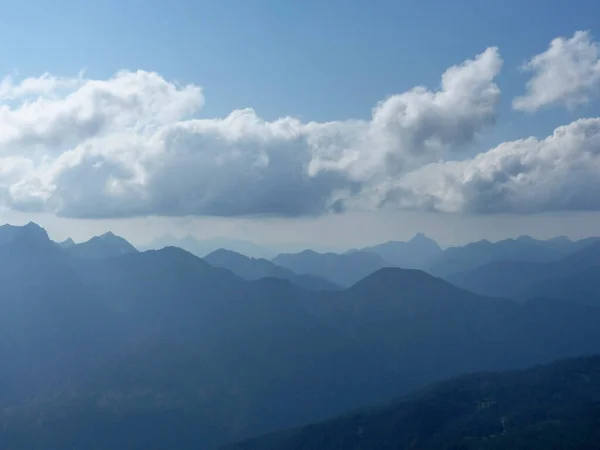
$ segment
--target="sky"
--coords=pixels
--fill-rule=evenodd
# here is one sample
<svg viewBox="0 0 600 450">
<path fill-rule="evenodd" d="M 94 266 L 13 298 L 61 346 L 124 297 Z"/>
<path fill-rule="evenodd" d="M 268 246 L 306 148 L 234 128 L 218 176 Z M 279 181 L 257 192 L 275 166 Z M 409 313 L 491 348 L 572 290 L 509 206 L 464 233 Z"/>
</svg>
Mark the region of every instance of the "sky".
<svg viewBox="0 0 600 450">
<path fill-rule="evenodd" d="M 574 238 L 595 235 L 600 224 L 600 39 L 600 4 L 594 1 L 346 1 L 339 0 L 291 2 L 259 0 L 219 1 L 36 1 L 5 3 L 0 24 L 0 222 L 21 223 L 33 220 L 46 227 L 53 238 L 82 240 L 110 229 L 140 245 L 162 234 L 236 237 L 266 244 L 298 242 L 339 247 L 352 247 L 395 239 L 404 240 L 421 231 L 447 245 L 487 238 L 493 240 L 527 234 L 542 238 L 565 234 Z"/>
</svg>

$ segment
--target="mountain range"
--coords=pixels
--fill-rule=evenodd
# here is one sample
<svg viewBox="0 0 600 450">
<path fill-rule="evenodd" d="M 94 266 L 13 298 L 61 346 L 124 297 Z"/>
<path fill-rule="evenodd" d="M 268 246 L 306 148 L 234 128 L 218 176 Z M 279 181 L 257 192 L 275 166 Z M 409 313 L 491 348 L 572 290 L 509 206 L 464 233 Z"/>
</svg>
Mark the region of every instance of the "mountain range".
<svg viewBox="0 0 600 450">
<path fill-rule="evenodd" d="M 58 244 L 67 252 L 78 258 L 104 258 L 129 253 L 134 253 L 139 251 L 124 238 L 114 235 L 111 231 L 102 235 L 94 237 L 85 242 L 75 244 L 71 239 Z"/>
<path fill-rule="evenodd" d="M 426 269 L 431 273 L 437 276 L 445 277 L 472 270 L 490 263 L 502 261 L 523 262 L 534 262 L 539 263 L 556 261 L 572 253 L 584 248 L 598 239 L 593 237 L 576 241 L 572 241 L 564 236 L 545 241 L 535 239 L 529 236 L 522 236 L 515 239 L 507 239 L 493 243 L 486 240 L 470 243 L 464 246 L 449 247 Z"/>
<path fill-rule="evenodd" d="M 263 247 L 248 241 L 219 238 L 207 240 L 199 240 L 190 235 L 181 239 L 166 235 L 143 249 L 175 246 L 185 249 L 198 256 L 205 257 L 211 253 L 226 250 L 257 260 L 250 269 L 241 270 L 241 258 L 228 269 L 238 268 L 242 277 L 249 279 L 257 279 L 256 274 L 269 273 L 265 270 L 267 259 L 280 268 L 285 268 L 299 275 L 311 275 L 326 278 L 335 284 L 347 287 L 380 268 L 387 267 L 414 268 L 424 270 L 434 275 L 453 280 L 459 280 L 461 276 L 489 264 L 499 263 L 499 267 L 506 262 L 539 263 L 555 262 L 596 242 L 598 238 L 592 237 L 574 241 L 562 236 L 547 240 L 540 240 L 527 236 L 495 242 L 484 240 L 444 249 L 436 242 L 422 233 L 418 233 L 408 241 L 391 241 L 358 249 L 352 249 L 342 253 L 320 252 L 309 249 L 293 253 L 277 253 L 276 247 Z M 233 253 L 228 257 L 233 260 Z M 246 266 L 251 264 L 246 260 Z M 248 270 L 255 273 L 251 275 Z"/>
<path fill-rule="evenodd" d="M 369 252 L 378 254 L 381 258 L 396 267 L 421 269 L 426 270 L 439 259 L 443 251 L 437 242 L 429 238 L 422 233 L 418 233 L 413 238 L 406 242 L 400 241 L 392 241 L 368 247 L 361 248 L 361 252 Z M 349 251 L 354 252 L 355 250 Z"/>
<path fill-rule="evenodd" d="M 598 282 L 600 274 L 600 241 L 594 241 L 590 244 L 556 261 L 542 263 L 518 261 L 501 261 L 487 264 L 469 271 L 453 275 L 447 279 L 457 285 L 484 295 L 496 295 L 523 301 L 531 298 L 540 297 L 568 298 L 585 302 L 600 304 L 600 286 Z"/>
<path fill-rule="evenodd" d="M 507 449 L 516 450 L 555 449 L 592 450 L 597 448 L 600 439 L 600 356 L 560 361 L 526 370 L 506 373 L 483 373 L 465 376 L 433 385 L 390 403 L 346 414 L 336 419 L 251 440 L 228 447 L 227 450 L 310 450 L 333 449 L 358 450 L 432 450 L 443 449 L 470 450 Z"/>
<path fill-rule="evenodd" d="M 318 276 L 324 277 L 343 287 L 348 287 L 365 277 L 375 272 L 380 269 L 391 265 L 377 254 L 363 251 L 357 251 L 345 254 L 329 253 L 319 253 L 312 250 L 305 250 L 298 253 L 280 254 L 272 260 L 276 264 L 300 274 Z"/>
<path fill-rule="evenodd" d="M 250 281 L 265 278 L 278 278 L 288 280 L 297 285 L 305 288 L 309 290 L 337 290 L 341 287 L 325 278 L 315 275 L 300 275 L 288 269 L 277 265 L 273 262 L 263 258 L 253 258 L 225 249 L 219 249 L 205 256 L 204 260 L 208 262 L 213 266 L 227 269 L 244 279 Z"/>
<path fill-rule="evenodd" d="M 31 223 L 23 227 L 0 227 L 0 359 L 4 362 L 0 377 L 0 448 L 41 449 L 85 448 L 95 450 L 113 449 L 194 448 L 211 449 L 250 437 L 332 418 L 356 408 L 383 402 L 439 380 L 471 372 L 515 369 L 568 357 L 600 353 L 600 308 L 566 298 L 538 298 L 524 303 L 473 293 L 420 270 L 390 267 L 375 253 L 363 252 L 323 257 L 347 265 L 349 272 L 342 279 L 345 290 L 307 289 L 286 271 L 288 278 L 253 271 L 259 266 L 278 271 L 261 260 L 242 259 L 251 281 L 174 246 L 143 252 L 133 251 L 114 235 L 104 235 L 76 252 L 52 242 L 43 228 Z M 571 255 L 586 268 L 585 257 L 596 254 L 593 246 Z M 378 263 L 361 267 L 362 260 Z M 369 273 L 360 280 L 359 269 Z M 324 276 L 326 265 L 315 275 Z"/>
<path fill-rule="evenodd" d="M 213 252 L 223 248 L 251 257 L 269 259 L 274 257 L 277 253 L 273 250 L 267 247 L 258 245 L 248 240 L 218 237 L 209 239 L 198 239 L 190 234 L 180 238 L 167 234 L 155 239 L 145 246 L 140 246 L 141 250 L 161 249 L 167 247 L 179 247 L 199 257 L 204 257 Z"/>
</svg>

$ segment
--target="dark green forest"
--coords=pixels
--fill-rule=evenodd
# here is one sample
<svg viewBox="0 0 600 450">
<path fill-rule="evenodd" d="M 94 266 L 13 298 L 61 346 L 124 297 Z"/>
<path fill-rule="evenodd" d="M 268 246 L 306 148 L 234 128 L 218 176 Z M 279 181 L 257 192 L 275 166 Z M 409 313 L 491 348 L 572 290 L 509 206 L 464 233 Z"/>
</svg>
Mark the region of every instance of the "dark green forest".
<svg viewBox="0 0 600 450">
<path fill-rule="evenodd" d="M 566 360 L 522 371 L 503 373 L 485 373 L 465 376 L 430 386 L 388 405 L 359 411 L 322 423 L 241 443 L 226 450 L 315 450 L 336 449 L 359 450 L 494 450 L 503 449 L 520 450 L 549 449 L 592 450 L 600 447 L 600 356 Z"/>
</svg>

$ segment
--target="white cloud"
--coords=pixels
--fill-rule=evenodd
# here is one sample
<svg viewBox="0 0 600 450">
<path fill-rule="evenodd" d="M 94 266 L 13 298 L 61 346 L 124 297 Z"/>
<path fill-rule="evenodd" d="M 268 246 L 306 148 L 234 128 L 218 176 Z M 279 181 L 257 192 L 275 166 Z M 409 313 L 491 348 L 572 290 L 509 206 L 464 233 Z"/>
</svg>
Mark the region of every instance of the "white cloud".
<svg viewBox="0 0 600 450">
<path fill-rule="evenodd" d="M 430 164 L 388 184 L 381 195 L 380 201 L 401 208 L 455 212 L 464 211 L 482 213 L 532 213 L 546 211 L 573 210 L 600 210 L 600 118 L 578 120 L 570 124 L 556 129 L 552 135 L 542 140 L 531 138 L 505 143 L 472 159 Z"/>
<path fill-rule="evenodd" d="M 532 77 L 528 82 L 526 93 L 522 96 L 515 98 L 513 102 L 513 107 L 519 110 L 533 112 L 545 106 L 556 104 L 562 104 L 571 109 L 575 107 L 589 102 L 592 96 L 596 94 L 600 85 L 600 46 L 587 31 L 577 31 L 571 39 L 561 37 L 554 39 L 546 51 L 535 56 L 523 66 L 523 70 L 534 73 Z"/>
<path fill-rule="evenodd" d="M 62 79 L 47 75 L 21 83 L 6 82 L 0 96 L 0 207 L 16 211 L 47 212 L 67 217 L 96 218 L 147 216 L 259 216 L 263 215 L 312 216 L 345 209 L 368 209 L 380 207 L 451 212 L 526 213 L 558 210 L 600 210 L 600 119 L 581 119 L 558 129 L 544 140 L 530 138 L 506 143 L 470 159 L 457 160 L 460 154 L 495 118 L 495 107 L 501 93 L 494 81 L 503 64 L 496 48 L 490 48 L 475 58 L 445 71 L 438 91 L 419 87 L 384 100 L 374 107 L 371 119 L 304 123 L 290 116 L 267 122 L 250 109 L 232 111 L 226 118 L 196 119 L 192 116 L 203 104 L 202 90 L 195 85 L 179 86 L 149 72 L 120 72 L 108 80 Z"/>
<path fill-rule="evenodd" d="M 12 75 L 6 76 L 0 83 L 0 99 L 5 100 L 14 100 L 34 95 L 45 96 L 50 96 L 63 89 L 73 89 L 79 86 L 83 81 L 83 73 L 80 73 L 78 78 L 68 78 L 56 77 L 46 73 L 39 77 L 30 77 L 23 80 L 16 84 L 14 83 Z"/>
<path fill-rule="evenodd" d="M 203 97 L 200 88 L 193 86 L 177 87 L 153 73 L 139 72 L 121 72 L 109 80 L 65 80 L 59 84 L 66 90 L 51 97 L 42 95 L 32 100 L 27 100 L 15 107 L 6 103 L 0 105 L 0 154 L 39 150 L 49 153 L 56 153 L 83 143 L 89 139 L 126 131 L 135 133 L 170 123 L 192 113 L 202 105 Z M 45 75 L 36 81 L 30 78 L 19 84 L 13 91 L 33 93 L 37 88 L 42 89 L 48 79 L 58 80 Z M 67 86 L 75 87 L 68 91 Z"/>
<path fill-rule="evenodd" d="M 502 64 L 497 49 L 490 48 L 473 59 L 445 71 L 439 91 L 418 87 L 383 101 L 374 108 L 371 120 L 339 121 L 323 123 L 304 123 L 289 117 L 270 122 L 262 119 L 251 109 L 234 111 L 224 119 L 190 119 L 203 103 L 202 90 L 196 86 L 178 86 L 168 82 L 157 74 L 145 72 L 121 72 L 108 80 L 77 79 L 60 82 L 49 75 L 17 84 L 7 82 L 3 96 L 14 100 L 38 92 L 39 98 L 0 103 L 0 163 L 17 167 L 0 173 L 0 201 L 14 210 L 45 211 L 71 217 L 120 217 L 146 215 L 316 215 L 345 208 L 373 188 L 430 162 L 445 158 L 466 147 L 495 117 L 494 111 L 500 92 L 494 81 Z"/>
</svg>

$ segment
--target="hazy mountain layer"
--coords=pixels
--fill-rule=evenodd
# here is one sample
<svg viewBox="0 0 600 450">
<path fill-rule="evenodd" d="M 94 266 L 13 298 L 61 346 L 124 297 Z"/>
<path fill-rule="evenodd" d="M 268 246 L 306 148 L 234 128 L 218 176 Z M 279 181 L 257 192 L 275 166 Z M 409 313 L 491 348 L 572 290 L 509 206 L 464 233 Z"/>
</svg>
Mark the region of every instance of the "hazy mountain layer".
<svg viewBox="0 0 600 450">
<path fill-rule="evenodd" d="M 154 448 L 207 449 L 252 436 L 330 418 L 349 410 L 387 400 L 434 381 L 472 371 L 512 369 L 565 357 L 600 352 L 600 309 L 569 301 L 547 300 L 519 305 L 511 301 L 478 296 L 418 270 L 380 269 L 348 289 L 334 292 L 310 292 L 284 279 L 268 278 L 250 282 L 178 248 L 126 253 L 106 258 L 79 258 L 49 240 L 44 230 L 34 225 L 0 230 L 0 284 L 3 290 L 0 305 L 0 410 L 0 448 L 37 449 L 150 449 Z"/>
<path fill-rule="evenodd" d="M 330 449 L 361 450 L 455 449 L 467 450 L 508 449 L 515 450 L 554 449 L 595 450 L 600 439 L 600 356 L 562 361 L 522 371 L 503 373 L 486 373 L 466 376 L 434 385 L 390 404 L 347 414 L 336 419 L 299 429 L 267 436 L 228 447 L 229 450 L 315 450 Z"/>
<path fill-rule="evenodd" d="M 288 269 L 279 266 L 269 260 L 258 258 L 251 258 L 229 250 L 219 249 L 204 257 L 204 260 L 208 262 L 215 267 L 219 267 L 227 269 L 244 279 L 250 281 L 270 277 L 284 279 L 288 280 L 297 285 L 309 290 L 337 290 L 341 288 L 334 283 L 321 276 L 309 275 L 299 275 Z"/>
</svg>

